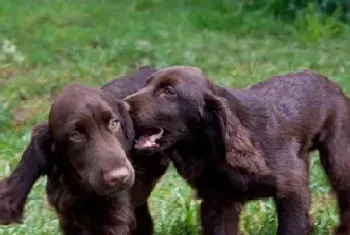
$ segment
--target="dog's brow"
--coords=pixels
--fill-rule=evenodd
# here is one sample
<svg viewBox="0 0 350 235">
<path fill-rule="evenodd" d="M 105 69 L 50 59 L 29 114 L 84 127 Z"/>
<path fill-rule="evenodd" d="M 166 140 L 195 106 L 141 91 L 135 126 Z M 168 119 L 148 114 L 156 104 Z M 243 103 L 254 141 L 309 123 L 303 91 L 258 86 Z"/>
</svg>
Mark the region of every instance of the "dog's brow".
<svg viewBox="0 0 350 235">
<path fill-rule="evenodd" d="M 182 81 L 181 77 L 177 76 L 167 76 L 163 77 L 159 82 L 159 86 L 162 87 L 170 85 L 176 85 L 182 82 Z"/>
<path fill-rule="evenodd" d="M 146 85 L 148 85 L 154 78 L 154 76 L 149 76 L 146 80 Z"/>
<path fill-rule="evenodd" d="M 164 81 L 160 81 L 157 86 L 158 88 L 162 88 L 170 85 L 174 85 L 174 83 L 168 80 Z"/>
<path fill-rule="evenodd" d="M 82 129 L 84 127 L 84 123 L 85 121 L 80 118 L 75 118 L 66 123 L 66 126 L 65 124 L 64 128 L 66 131 L 67 132 L 73 131 L 78 129 Z"/>
<path fill-rule="evenodd" d="M 108 121 L 112 118 L 112 114 L 110 110 L 105 109 L 101 111 L 101 119 L 104 121 Z"/>
</svg>

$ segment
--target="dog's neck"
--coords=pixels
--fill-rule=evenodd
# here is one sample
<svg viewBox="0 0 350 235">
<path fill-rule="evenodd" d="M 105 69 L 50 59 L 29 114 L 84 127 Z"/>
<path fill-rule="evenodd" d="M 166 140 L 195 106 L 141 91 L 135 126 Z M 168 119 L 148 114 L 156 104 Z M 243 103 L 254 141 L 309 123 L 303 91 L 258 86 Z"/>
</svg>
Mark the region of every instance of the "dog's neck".
<svg viewBox="0 0 350 235">
<path fill-rule="evenodd" d="M 100 196 L 94 193 L 82 190 L 81 188 L 74 188 L 74 184 L 68 182 L 64 174 L 58 170 L 56 170 L 49 175 L 46 187 L 49 202 L 55 209 L 59 216 L 60 226 L 64 235 L 82 234 L 91 235 L 95 234 L 108 235 L 117 235 L 128 234 L 133 224 L 133 215 L 130 200 L 129 192 L 125 191 L 114 195 Z"/>
<path fill-rule="evenodd" d="M 210 158 L 212 153 L 211 151 L 209 142 L 203 139 L 203 134 L 198 133 L 198 138 L 188 139 L 190 140 L 179 141 L 171 148 L 166 151 L 165 150 L 165 154 L 170 157 L 179 174 L 183 176 L 188 182 L 191 186 L 195 185 L 197 180 L 203 172 L 205 167 L 211 160 Z M 213 167 L 213 165 L 210 166 Z"/>
<path fill-rule="evenodd" d="M 63 164 L 59 163 L 61 164 L 55 164 L 52 168 L 51 172 L 48 174 L 48 178 L 55 186 L 66 190 L 71 192 L 72 194 L 83 197 L 85 195 L 90 195 L 88 196 L 94 195 L 92 191 L 89 189 L 83 186 L 82 180 L 73 167 L 70 166 L 70 164 Z"/>
</svg>

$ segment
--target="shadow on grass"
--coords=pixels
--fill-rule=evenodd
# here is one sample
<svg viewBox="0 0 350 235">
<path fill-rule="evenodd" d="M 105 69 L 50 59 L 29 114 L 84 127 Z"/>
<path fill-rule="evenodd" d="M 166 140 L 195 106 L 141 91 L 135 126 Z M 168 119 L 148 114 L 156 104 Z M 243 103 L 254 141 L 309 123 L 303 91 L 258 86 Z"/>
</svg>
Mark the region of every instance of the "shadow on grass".
<svg viewBox="0 0 350 235">
<path fill-rule="evenodd" d="M 176 223 L 169 228 L 167 228 L 164 226 L 160 228 L 156 229 L 155 235 L 162 235 L 166 234 L 177 235 L 199 235 L 200 233 L 200 231 L 198 227 L 194 225 L 188 224 L 187 224 L 184 222 L 178 221 L 178 223 Z"/>
</svg>

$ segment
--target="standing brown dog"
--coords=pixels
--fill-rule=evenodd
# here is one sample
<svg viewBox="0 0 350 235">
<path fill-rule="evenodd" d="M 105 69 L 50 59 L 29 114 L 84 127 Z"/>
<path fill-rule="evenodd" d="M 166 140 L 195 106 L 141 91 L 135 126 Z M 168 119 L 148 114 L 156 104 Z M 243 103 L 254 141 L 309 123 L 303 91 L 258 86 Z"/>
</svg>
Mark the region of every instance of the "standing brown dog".
<svg viewBox="0 0 350 235">
<path fill-rule="evenodd" d="M 181 66 L 176 66 L 157 71 L 149 79 L 146 86 L 134 94 L 126 98 L 131 107 L 130 113 L 133 119 L 137 137 L 135 148 L 154 152 L 163 151 L 168 153 L 179 172 L 197 192 L 202 201 L 201 208 L 201 220 L 204 235 L 229 235 L 238 234 L 239 215 L 245 202 L 265 197 L 274 197 L 276 204 L 279 224 L 277 234 L 282 235 L 305 235 L 311 233 L 313 225 L 309 215 L 310 203 L 308 157 L 310 151 L 319 150 L 322 164 L 336 193 L 339 207 L 340 224 L 335 234 L 350 234 L 350 119 L 350 103 L 339 86 L 327 79 L 310 71 L 302 71 L 272 78 L 252 86 L 248 89 L 234 90 L 217 86 L 208 80 L 198 68 Z"/>
<path fill-rule="evenodd" d="M 152 219 L 148 207 L 147 200 L 156 183 L 166 170 L 170 160 L 158 153 L 151 156 L 138 154 L 131 151 L 134 134 L 130 117 L 119 100 L 136 91 L 145 85 L 147 77 L 156 70 L 149 66 L 145 66 L 133 73 L 116 79 L 102 87 L 102 93 L 98 89 L 80 88 L 78 93 L 70 91 L 71 95 L 62 94 L 63 104 L 53 109 L 51 116 L 53 125 L 43 124 L 37 125 L 33 130 L 32 138 L 25 151 L 21 160 L 11 175 L 0 183 L 0 224 L 16 223 L 21 221 L 26 198 L 34 183 L 41 175 L 46 174 L 49 178 L 48 193 L 49 199 L 62 215 L 61 221 L 67 220 L 67 224 L 74 224 L 74 219 L 79 224 L 85 226 L 86 231 L 95 232 L 99 234 L 109 234 L 115 231 L 123 234 L 123 228 L 112 229 L 113 221 L 126 220 L 121 224 L 129 224 L 132 215 L 128 212 L 128 202 L 131 192 L 131 203 L 134 209 L 137 226 L 133 233 L 135 235 L 152 235 L 153 227 Z M 118 161 L 118 154 L 103 154 L 104 145 L 108 151 L 118 147 L 121 152 L 129 152 L 132 156 L 131 160 L 135 169 L 136 180 L 127 197 L 123 191 L 124 197 L 117 197 L 125 202 L 114 206 L 102 201 L 99 203 L 92 195 L 114 195 L 115 188 L 128 188 L 131 182 L 123 186 L 123 180 L 116 179 L 114 172 L 124 173 L 121 171 L 112 171 L 111 177 L 100 177 L 106 174 L 94 174 L 95 170 L 113 166 L 111 160 L 102 160 L 109 157 L 116 158 L 112 161 Z M 100 147 L 92 151 L 86 149 L 97 147 L 94 141 L 82 148 L 88 155 L 97 156 L 96 153 L 104 156 L 100 159 L 91 158 L 81 152 L 81 158 L 68 158 L 72 155 L 78 155 L 78 148 L 70 148 L 64 140 L 57 145 L 53 145 L 53 136 L 56 132 L 56 141 L 61 138 L 60 131 L 67 131 L 64 124 L 79 119 L 97 122 L 96 126 L 90 123 L 86 127 L 95 127 L 90 131 L 100 137 L 105 141 L 98 141 Z M 97 131 L 101 125 L 101 121 L 93 121 L 103 116 L 103 107 L 109 109 L 113 106 L 119 106 L 116 115 L 124 133 L 118 137 L 121 144 L 125 138 L 125 146 L 109 141 L 107 137 Z M 83 105 L 96 108 L 90 109 L 76 113 Z M 62 172 L 67 176 L 70 180 L 61 181 Z M 69 210 L 76 212 L 73 219 L 69 217 Z M 83 191 L 86 197 L 78 197 L 77 193 Z M 96 161 L 100 161 L 107 166 L 98 166 Z M 86 169 L 85 173 L 77 171 L 81 167 Z M 57 154 L 65 157 L 58 162 Z M 81 135 L 76 133 L 72 136 L 73 140 Z M 105 233 L 101 232 L 103 228 L 111 228 Z M 126 209 L 123 218 L 123 211 L 118 205 Z M 76 230 L 72 229 L 73 234 L 79 234 Z M 89 159 L 90 164 L 82 160 Z M 73 192 L 74 198 L 68 196 Z M 108 96 L 108 102 L 103 99 Z M 68 211 L 68 216 L 63 215 Z M 76 206 L 72 208 L 74 202 Z"/>
<path fill-rule="evenodd" d="M 50 204 L 55 208 L 59 218 L 60 225 L 65 235 L 94 234 L 109 235 L 123 235 L 130 234 L 130 230 L 133 220 L 132 208 L 128 190 L 133 186 L 135 177 L 133 168 L 127 156 L 134 138 L 127 138 L 133 135 L 133 126 L 124 104 L 115 100 L 108 93 L 104 93 L 99 89 L 73 84 L 64 88 L 62 92 L 55 100 L 51 108 L 48 124 L 43 124 L 36 133 L 46 139 L 50 139 L 51 152 L 45 157 L 53 159 L 53 169 L 48 175 L 48 180 L 46 190 Z"/>
</svg>

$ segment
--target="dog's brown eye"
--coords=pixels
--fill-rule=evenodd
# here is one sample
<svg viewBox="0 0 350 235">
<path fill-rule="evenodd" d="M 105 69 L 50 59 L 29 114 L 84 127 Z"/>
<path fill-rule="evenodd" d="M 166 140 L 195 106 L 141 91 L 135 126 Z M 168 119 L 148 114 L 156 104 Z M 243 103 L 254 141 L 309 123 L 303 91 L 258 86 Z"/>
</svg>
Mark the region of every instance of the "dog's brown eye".
<svg viewBox="0 0 350 235">
<path fill-rule="evenodd" d="M 74 142 L 81 142 L 84 138 L 83 134 L 77 131 L 74 131 L 69 134 L 69 139 Z"/>
<path fill-rule="evenodd" d="M 120 125 L 120 122 L 116 119 L 111 119 L 109 126 L 109 127 L 111 131 L 115 131 L 119 129 Z"/>
<path fill-rule="evenodd" d="M 163 88 L 163 93 L 169 95 L 174 95 L 175 93 L 175 89 L 174 88 L 170 86 L 167 86 Z"/>
</svg>

